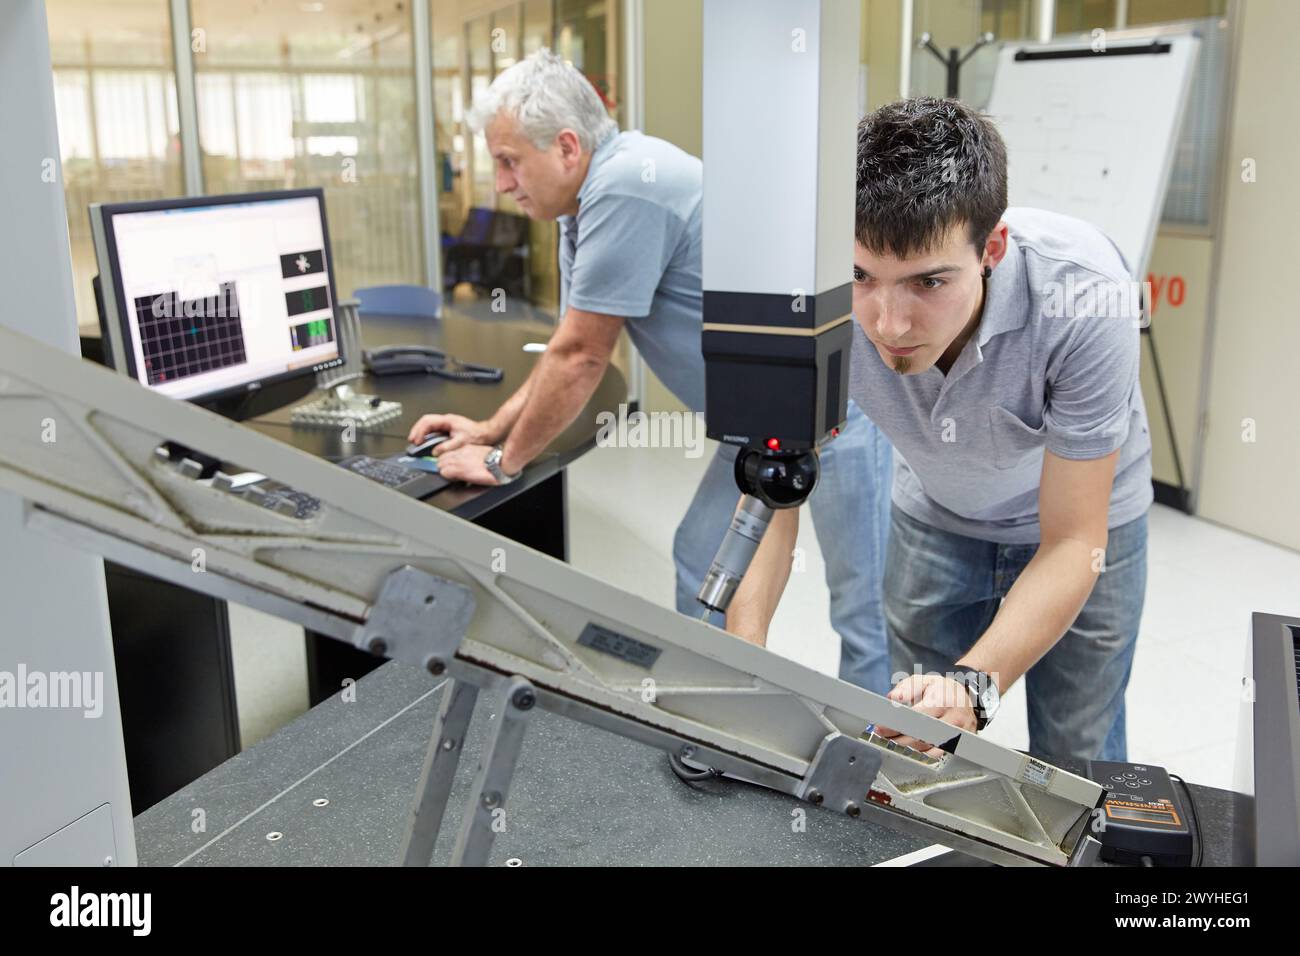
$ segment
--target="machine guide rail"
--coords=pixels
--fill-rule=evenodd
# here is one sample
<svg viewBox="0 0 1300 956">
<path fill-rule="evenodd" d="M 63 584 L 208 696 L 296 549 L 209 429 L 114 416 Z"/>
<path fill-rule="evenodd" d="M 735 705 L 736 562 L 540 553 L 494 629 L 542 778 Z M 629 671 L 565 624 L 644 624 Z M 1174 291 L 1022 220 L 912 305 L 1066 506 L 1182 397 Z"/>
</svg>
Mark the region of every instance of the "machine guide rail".
<svg viewBox="0 0 1300 956">
<path fill-rule="evenodd" d="M 0 487 L 23 498 L 27 525 L 164 580 L 266 611 L 345 642 L 452 678 L 431 741 L 404 848 L 405 863 L 428 865 L 478 690 L 496 694 L 502 702 L 454 851 L 455 862 L 484 864 L 489 856 L 494 811 L 503 806 L 530 711 L 539 707 L 729 772 L 833 811 L 878 822 L 998 864 L 1062 865 L 1090 863 L 1098 847 L 1087 826 L 1104 793 L 1099 785 L 825 675 L 582 573 L 556 560 L 190 404 L 159 396 L 112 372 L 0 327 Z M 198 478 L 195 467 L 155 454 L 167 442 L 177 442 L 231 466 L 253 470 L 320 499 L 320 507 L 305 517 L 269 509 Z M 942 745 L 945 755 L 934 759 L 867 733 L 877 723 Z"/>
</svg>

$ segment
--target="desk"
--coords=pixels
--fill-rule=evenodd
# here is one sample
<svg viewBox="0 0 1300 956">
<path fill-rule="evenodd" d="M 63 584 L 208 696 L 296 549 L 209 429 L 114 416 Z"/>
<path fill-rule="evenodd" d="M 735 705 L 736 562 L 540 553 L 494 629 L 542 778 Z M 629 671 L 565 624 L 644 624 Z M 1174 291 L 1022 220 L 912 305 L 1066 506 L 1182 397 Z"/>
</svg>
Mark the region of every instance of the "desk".
<svg viewBox="0 0 1300 956">
<path fill-rule="evenodd" d="M 463 360 L 503 368 L 503 380 L 495 384 L 464 384 L 422 374 L 365 379 L 353 384 L 356 390 L 403 403 L 403 414 L 376 432 L 356 432 L 356 442 L 345 444 L 338 429 L 294 427 L 289 421 L 296 402 L 245 422 L 252 428 L 322 457 L 336 459 L 359 453 L 383 458 L 404 451 L 410 426 L 427 412 L 452 412 L 476 419 L 488 418 L 523 382 L 539 356 L 522 350 L 526 343 L 545 343 L 554 329 L 536 321 L 501 319 L 470 319 L 453 314 L 436 321 L 421 317 L 361 316 L 362 332 L 366 348 L 403 344 L 431 346 Z M 461 486 L 446 489 L 428 500 L 430 504 L 471 520 L 548 479 L 595 445 L 597 412 L 616 409 L 627 396 L 622 374 L 610 367 L 589 404 L 572 424 L 526 469 L 521 479 L 501 489 Z"/>
<path fill-rule="evenodd" d="M 240 751 L 226 603 L 107 563 L 108 593 L 133 806 L 143 810 Z M 358 453 L 384 458 L 404 450 L 409 426 L 425 412 L 454 412 L 477 418 L 487 417 L 527 376 L 538 356 L 522 350 L 526 343 L 547 341 L 552 327 L 543 323 L 505 318 L 472 319 L 449 312 L 442 320 L 407 317 L 361 317 L 365 345 L 422 344 L 442 349 L 459 358 L 503 368 L 503 381 L 489 385 L 458 383 L 423 375 L 369 378 L 353 384 L 358 390 L 403 402 L 403 415 L 375 433 L 357 431 L 355 443 L 343 443 L 341 430 L 290 426 L 291 405 L 259 416 L 245 423 L 251 428 L 313 454 L 335 459 Z M 599 410 L 615 411 L 627 394 L 622 374 L 610 367 L 584 411 L 513 484 L 499 488 L 453 486 L 428 499 L 428 503 L 559 558 L 567 560 L 564 467 L 594 446 Z M 332 640 L 308 634 L 309 692 L 313 704 L 338 690 L 342 676 L 359 677 L 383 661 Z M 300 400 L 308 400 L 309 381 L 291 386 Z"/>
<path fill-rule="evenodd" d="M 522 383 L 537 359 L 537 353 L 524 351 L 525 344 L 546 342 L 553 328 L 542 323 L 504 319 L 470 319 L 452 316 L 436 322 L 424 317 L 361 317 L 365 346 L 428 345 L 464 360 L 503 368 L 503 381 L 493 384 L 468 384 L 420 374 L 365 379 L 355 384 L 356 390 L 403 403 L 402 415 L 375 432 L 356 432 L 355 441 L 344 443 L 342 429 L 293 427 L 290 419 L 295 402 L 246 422 L 251 428 L 333 461 L 358 453 L 384 458 L 404 451 L 409 429 L 423 413 L 452 411 L 476 419 L 488 418 Z M 568 560 L 564 466 L 594 446 L 597 412 L 616 409 L 627 393 L 620 373 L 610 368 L 585 410 L 525 471 L 519 480 L 500 488 L 455 485 L 428 499 L 428 503 L 562 560 Z M 307 641 L 309 703 L 314 706 L 339 690 L 342 680 L 361 678 L 384 660 L 309 631 Z"/>
<path fill-rule="evenodd" d="M 390 662 L 357 683 L 354 702 L 336 696 L 135 818 L 136 842 L 141 865 L 390 865 L 400 862 L 406 820 L 445 683 L 409 665 Z M 783 794 L 724 780 L 689 788 L 673 775 L 662 751 L 540 710 L 531 716 L 506 806 L 506 832 L 497 834 L 489 863 L 500 866 L 513 857 L 526 865 L 871 865 L 929 845 L 872 822 L 814 808 Z M 489 698 L 479 698 L 433 862 L 448 861 L 486 731 Z M 1206 839 L 1205 865 L 1228 865 L 1237 794 L 1192 784 Z M 191 832 L 192 811 L 199 806 L 206 812 L 206 832 Z M 952 854 L 934 865 L 980 862 Z M 805 810 L 803 832 L 795 832 L 796 810 Z M 266 839 L 272 831 L 284 835 L 277 842 Z"/>
</svg>

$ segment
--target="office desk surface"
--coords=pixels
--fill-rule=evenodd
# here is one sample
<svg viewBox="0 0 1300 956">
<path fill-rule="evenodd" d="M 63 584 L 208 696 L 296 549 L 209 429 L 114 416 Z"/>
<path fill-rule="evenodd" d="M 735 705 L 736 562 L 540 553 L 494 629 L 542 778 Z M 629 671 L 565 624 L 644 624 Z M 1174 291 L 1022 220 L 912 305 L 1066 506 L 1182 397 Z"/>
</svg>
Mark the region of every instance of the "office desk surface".
<svg viewBox="0 0 1300 956">
<path fill-rule="evenodd" d="M 383 425 L 379 432 L 356 431 L 354 442 L 344 443 L 342 429 L 294 426 L 289 421 L 295 403 L 245 422 L 249 427 L 330 460 L 360 454 L 385 458 L 404 451 L 408 430 L 422 414 L 438 412 L 453 413 L 476 419 L 486 419 L 524 382 L 541 353 L 523 351 L 529 343 L 546 344 L 553 327 L 527 318 L 474 319 L 461 315 L 449 307 L 442 319 L 361 315 L 362 336 L 366 348 L 403 344 L 433 346 L 463 361 L 502 368 L 503 380 L 493 384 L 455 382 L 424 374 L 364 378 L 351 384 L 355 391 L 402 402 L 402 416 Z M 429 499 L 429 504 L 471 519 L 548 478 L 595 445 L 598 412 L 616 410 L 627 394 L 623 375 L 611 365 L 582 412 L 525 471 L 521 479 L 501 489 L 453 485 Z M 316 391 L 301 401 L 312 401 L 322 394 Z"/>
<path fill-rule="evenodd" d="M 334 696 L 270 737 L 205 775 L 135 818 L 137 849 L 141 865 L 390 865 L 399 861 L 406 820 L 445 684 L 414 668 L 391 662 L 357 682 L 354 702 Z M 506 810 L 505 831 L 496 836 L 490 863 L 501 866 L 513 858 L 525 865 L 867 865 L 890 859 L 928 845 L 876 824 L 813 808 L 786 795 L 723 780 L 689 788 L 673 775 L 662 751 L 539 710 L 531 717 Z M 481 693 L 433 862 L 447 861 L 483 742 L 493 697 Z M 1205 865 L 1227 863 L 1234 794 L 1193 785 L 1206 839 Z M 196 834 L 191 827 L 201 807 L 207 829 Z"/>
</svg>

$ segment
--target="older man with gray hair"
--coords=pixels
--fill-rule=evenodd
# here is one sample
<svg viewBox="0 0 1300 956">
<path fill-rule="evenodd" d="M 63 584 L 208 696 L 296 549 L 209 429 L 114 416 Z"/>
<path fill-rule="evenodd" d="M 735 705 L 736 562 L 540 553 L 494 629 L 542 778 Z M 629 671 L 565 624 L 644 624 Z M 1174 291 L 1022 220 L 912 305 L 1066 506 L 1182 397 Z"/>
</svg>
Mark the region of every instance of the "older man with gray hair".
<svg viewBox="0 0 1300 956">
<path fill-rule="evenodd" d="M 439 447 L 440 473 L 449 478 L 490 485 L 510 481 L 579 415 L 603 376 L 620 333 L 625 327 L 649 367 L 679 400 L 695 413 L 705 410 L 705 366 L 701 350 L 702 305 L 701 247 L 703 170 L 701 162 L 670 143 L 635 131 L 619 131 L 593 87 L 576 68 L 544 49 L 503 71 L 472 107 L 470 128 L 483 131 L 496 167 L 496 191 L 511 196 L 531 218 L 560 222 L 561 322 L 526 382 L 485 422 L 450 414 L 425 414 L 410 431 L 411 442 L 440 431 L 452 436 Z M 833 625 L 842 638 L 840 677 L 883 694 L 889 688 L 889 670 L 880 592 L 888 517 L 890 446 L 852 403 L 845 429 L 822 453 L 822 481 L 809 502 L 825 558 Z M 720 445 L 673 540 L 679 612 L 700 614 L 695 596 L 740 496 L 732 475 L 737 448 Z"/>
</svg>

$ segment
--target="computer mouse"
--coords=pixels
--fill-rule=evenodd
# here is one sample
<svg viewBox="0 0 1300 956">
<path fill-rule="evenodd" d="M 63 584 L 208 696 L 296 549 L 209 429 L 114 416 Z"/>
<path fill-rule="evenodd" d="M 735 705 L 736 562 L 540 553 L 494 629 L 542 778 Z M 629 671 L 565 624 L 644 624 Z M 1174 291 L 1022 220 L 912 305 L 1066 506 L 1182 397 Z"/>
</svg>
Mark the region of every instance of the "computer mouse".
<svg viewBox="0 0 1300 956">
<path fill-rule="evenodd" d="M 406 449 L 406 454 L 413 457 L 429 456 L 434 448 L 452 437 L 447 433 L 437 432 L 429 435 L 420 442 L 408 445 Z"/>
</svg>

